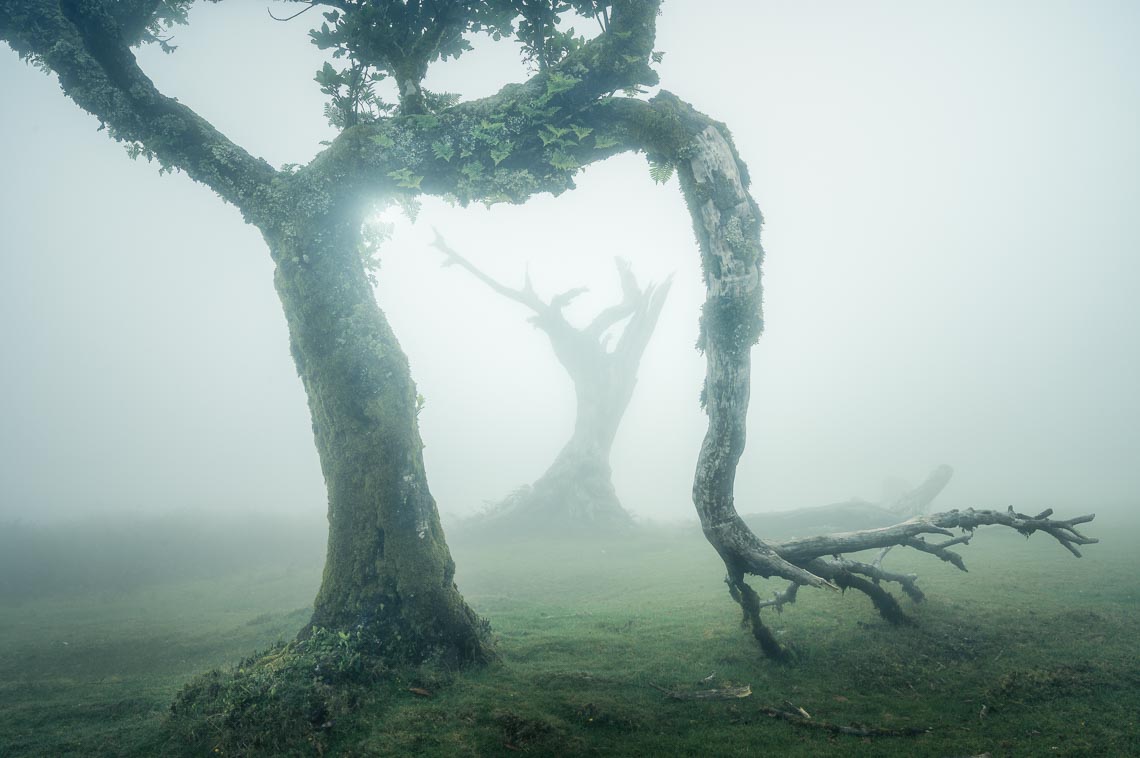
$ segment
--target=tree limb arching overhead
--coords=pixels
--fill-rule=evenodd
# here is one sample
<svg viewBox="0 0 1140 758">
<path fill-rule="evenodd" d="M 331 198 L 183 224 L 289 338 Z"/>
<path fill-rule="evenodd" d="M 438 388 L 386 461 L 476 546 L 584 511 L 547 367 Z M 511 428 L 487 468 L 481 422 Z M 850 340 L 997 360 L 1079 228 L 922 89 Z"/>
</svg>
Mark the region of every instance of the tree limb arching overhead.
<svg viewBox="0 0 1140 758">
<path fill-rule="evenodd" d="M 612 482 L 610 455 L 622 419 L 634 393 L 640 361 L 651 338 L 671 286 L 672 276 L 659 285 L 639 286 L 627 260 L 614 258 L 622 289 L 622 301 L 600 311 L 585 327 L 576 327 L 566 318 L 565 308 L 587 288 L 571 288 L 544 301 L 535 290 L 528 270 L 521 288 L 512 288 L 500 283 L 452 248 L 437 231 L 434 244 L 445 256 L 443 265 L 461 267 L 496 293 L 531 310 L 530 322 L 546 334 L 557 358 L 573 382 L 576 399 L 576 414 L 573 434 L 544 474 L 531 485 L 522 487 L 478 519 L 468 523 L 468 528 L 521 530 L 532 532 L 608 533 L 631 526 L 632 518 L 620 503 Z M 610 329 L 623 327 L 612 347 Z"/>
</svg>

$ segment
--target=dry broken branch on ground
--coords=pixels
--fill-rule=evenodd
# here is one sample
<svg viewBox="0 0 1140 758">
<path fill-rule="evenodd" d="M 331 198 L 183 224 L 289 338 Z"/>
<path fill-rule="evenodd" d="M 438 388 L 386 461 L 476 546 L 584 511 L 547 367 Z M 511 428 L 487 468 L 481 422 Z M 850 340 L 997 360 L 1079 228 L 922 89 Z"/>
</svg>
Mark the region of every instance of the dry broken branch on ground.
<svg viewBox="0 0 1140 758">
<path fill-rule="evenodd" d="M 1085 536 L 1077 527 L 1094 519 L 1093 513 L 1066 520 L 1052 519 L 1052 508 L 1033 516 L 1016 512 L 1011 506 L 1005 511 L 964 509 L 915 517 L 890 527 L 816 536 L 770 543 L 770 547 L 784 560 L 842 589 L 856 589 L 867 595 L 884 618 L 893 623 L 908 623 L 909 619 L 893 595 L 882 586 L 888 583 L 895 583 L 916 603 L 925 597 L 917 585 L 918 575 L 887 571 L 882 565 L 885 555 L 895 546 L 909 547 L 938 557 L 963 571 L 967 570 L 963 559 L 952 547 L 967 544 L 978 527 L 994 525 L 1010 527 L 1027 537 L 1038 531 L 1049 534 L 1076 557 L 1082 557 L 1077 546 L 1098 543 L 1098 539 Z M 774 607 L 779 613 L 785 605 L 795 602 L 801 581 L 793 581 L 769 600 L 761 600 L 754 591 L 743 592 L 737 583 L 729 581 L 730 591 L 743 608 L 745 619 L 767 653 L 776 657 L 784 656 L 784 651 L 762 624 L 758 612 L 764 607 Z M 873 549 L 881 551 L 871 562 L 851 559 L 845 555 Z M 940 541 L 928 541 L 925 535 L 936 535 L 947 538 Z M 746 572 L 764 576 L 763 570 Z M 963 533 L 956 536 L 952 529 L 961 529 Z"/>
</svg>

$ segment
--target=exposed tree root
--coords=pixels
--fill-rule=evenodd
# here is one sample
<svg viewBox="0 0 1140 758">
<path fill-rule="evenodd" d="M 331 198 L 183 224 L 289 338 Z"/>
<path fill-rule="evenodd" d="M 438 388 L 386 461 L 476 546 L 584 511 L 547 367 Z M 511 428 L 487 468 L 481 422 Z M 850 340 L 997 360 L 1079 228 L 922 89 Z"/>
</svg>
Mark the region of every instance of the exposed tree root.
<svg viewBox="0 0 1140 758">
<path fill-rule="evenodd" d="M 731 596 L 741 607 L 743 612 L 742 625 L 750 628 L 754 637 L 766 655 L 775 660 L 786 661 L 792 657 L 790 651 L 781 645 L 770 630 L 763 623 L 759 613 L 761 606 L 761 602 L 757 593 L 744 580 L 742 575 L 726 577 L 726 581 Z"/>
<path fill-rule="evenodd" d="M 911 623 L 910 619 L 902 610 L 896 599 L 888 592 L 876 584 L 848 571 L 844 570 L 836 576 L 836 580 L 840 587 L 844 589 L 852 588 L 864 593 L 870 598 L 879 614 L 889 622 L 896 625 Z"/>
</svg>

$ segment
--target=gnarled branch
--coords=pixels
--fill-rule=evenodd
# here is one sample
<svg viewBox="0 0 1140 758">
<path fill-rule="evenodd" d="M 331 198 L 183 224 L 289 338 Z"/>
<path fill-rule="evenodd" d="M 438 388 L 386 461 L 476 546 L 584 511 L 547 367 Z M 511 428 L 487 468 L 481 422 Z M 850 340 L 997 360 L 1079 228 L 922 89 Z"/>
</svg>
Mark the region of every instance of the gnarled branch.
<svg viewBox="0 0 1140 758">
<path fill-rule="evenodd" d="M 890 527 L 810 537 L 773 543 L 772 547 L 783 557 L 798 564 L 818 557 L 902 545 L 935 555 L 965 571 L 961 557 L 948 548 L 967 543 L 970 538 L 969 534 L 955 537 L 951 529 L 961 529 L 971 532 L 981 526 L 998 525 L 1012 528 L 1027 536 L 1039 531 L 1050 535 L 1077 557 L 1082 557 L 1076 545 L 1096 544 L 1098 539 L 1085 536 L 1075 527 L 1092 521 L 1096 516 L 1089 514 L 1066 520 L 1051 519 L 1052 508 L 1031 517 L 1017 512 L 1011 507 L 1006 511 L 965 509 L 949 511 L 913 518 Z M 941 542 L 927 542 L 923 535 L 934 534 L 952 538 Z"/>
<path fill-rule="evenodd" d="M 162 94 L 139 67 L 117 18 L 106 5 L 75 0 L 14 2 L 7 0 L 0 4 L 0 37 L 24 57 L 40 60 L 57 74 L 63 91 L 74 101 L 105 124 L 119 141 L 139 143 L 167 167 L 180 169 L 238 207 L 256 224 L 258 203 L 264 196 L 277 173 L 267 162 L 253 157 L 188 107 Z"/>
<path fill-rule="evenodd" d="M 589 289 L 583 286 L 571 288 L 544 301 L 535 290 L 528 270 L 521 288 L 509 287 L 488 274 L 450 246 L 436 229 L 433 245 L 445 255 L 444 266 L 458 265 L 495 292 L 528 308 L 535 314 L 530 321 L 548 334 L 560 361 L 573 377 L 580 378 L 608 361 L 617 362 L 627 367 L 615 377 L 624 382 L 626 375 L 632 376 L 652 334 L 671 285 L 671 275 L 660 285 L 649 284 L 643 289 L 639 287 L 627 261 L 617 257 L 615 261 L 623 290 L 623 302 L 605 309 L 584 328 L 575 327 L 565 318 L 564 310 L 567 305 Z M 628 319 L 616 346 L 610 351 L 603 338 L 606 329 L 619 323 L 624 319 Z"/>
<path fill-rule="evenodd" d="M 954 510 L 914 518 L 890 527 L 818 536 L 771 543 L 771 547 L 784 559 L 842 588 L 855 589 L 869 596 L 881 616 L 893 623 L 906 623 L 908 619 L 895 599 L 881 584 L 895 583 L 916 603 L 925 599 L 917 584 L 918 575 L 887 571 L 881 566 L 886 553 L 896 546 L 910 547 L 938 557 L 965 572 L 966 568 L 960 555 L 948 548 L 969 542 L 975 529 L 981 526 L 996 525 L 1010 527 L 1027 536 L 1039 531 L 1049 534 L 1076 556 L 1081 554 L 1074 545 L 1096 544 L 1098 540 L 1082 534 L 1076 527 L 1094 520 L 1092 514 L 1065 520 L 1051 519 L 1052 509 L 1030 516 L 1016 512 L 1011 507 L 1006 512 L 990 510 Z M 798 582 L 794 582 L 770 600 L 756 603 L 752 613 L 745 603 L 745 618 L 757 627 L 760 607 L 775 607 L 779 612 L 783 605 L 795 602 Z M 880 548 L 880 552 L 871 563 L 850 559 L 845 554 Z M 924 538 L 929 533 L 950 538 L 939 542 L 929 542 Z M 954 536 L 950 529 L 965 529 L 965 534 Z M 762 640 L 762 646 L 770 655 L 774 652 Z M 775 656 L 783 655 L 782 650 L 776 649 Z"/>
<path fill-rule="evenodd" d="M 528 270 L 525 276 L 523 288 L 517 289 L 509 287 L 490 276 L 452 248 L 436 228 L 432 227 L 436 237 L 431 244 L 445 255 L 443 266 L 457 265 L 466 270 L 497 293 L 529 308 L 537 314 L 543 314 L 553 307 L 553 302 L 548 304 L 542 301 L 533 286 Z"/>
</svg>

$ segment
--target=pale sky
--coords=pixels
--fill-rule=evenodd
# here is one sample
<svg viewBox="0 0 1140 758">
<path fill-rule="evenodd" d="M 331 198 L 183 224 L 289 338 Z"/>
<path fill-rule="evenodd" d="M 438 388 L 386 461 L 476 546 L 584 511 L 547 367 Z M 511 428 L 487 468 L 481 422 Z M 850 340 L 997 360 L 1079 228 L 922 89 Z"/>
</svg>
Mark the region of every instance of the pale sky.
<svg viewBox="0 0 1140 758">
<path fill-rule="evenodd" d="M 731 128 L 764 214 L 766 333 L 756 350 L 748 446 L 737 481 L 738 509 L 751 512 L 879 496 L 884 478 L 919 480 L 939 462 L 957 470 L 939 505 L 1078 511 L 1136 508 L 1140 499 L 1140 147 L 1140 4 L 1132 2 L 793 2 L 668 0 L 659 21 L 662 85 Z M 0 201 L 0 519 L 38 519 L 123 510 L 242 510 L 324 513 L 325 498 L 301 385 L 293 368 L 267 250 L 258 233 L 204 187 L 131 160 L 44 76 L 6 49 L 0 55 L 0 165 L 5 166 Z M 577 191 L 512 207 L 458 209 L 427 198 L 417 225 L 399 218 L 397 235 L 384 250 L 377 295 L 407 353 L 426 406 L 421 416 L 429 481 L 443 513 L 468 513 L 539 477 L 571 432 L 573 394 L 547 343 L 519 306 L 499 299 L 455 268 L 443 269 L 429 243 L 436 225 L 455 248 L 507 283 L 520 284 L 525 264 L 545 295 L 582 283 L 592 290 L 575 311 L 583 320 L 618 296 L 612 256 L 627 256 L 642 279 L 676 278 L 614 451 L 615 484 L 625 505 L 643 518 L 692 518 L 691 477 L 705 423 L 697 403 L 704 363 L 693 348 L 702 293 L 696 245 L 675 181 L 655 187 L 642 157 L 625 155 L 582 173 Z M 275 164 L 308 161 L 331 136 L 313 74 L 323 58 L 305 39 L 310 21 L 272 22 L 262 1 L 199 6 L 176 35 L 174 56 L 143 49 L 140 59 L 162 90 L 191 106 L 241 145 Z M 513 43 L 486 44 L 430 73 L 427 86 L 478 98 L 525 76 Z"/>
</svg>

